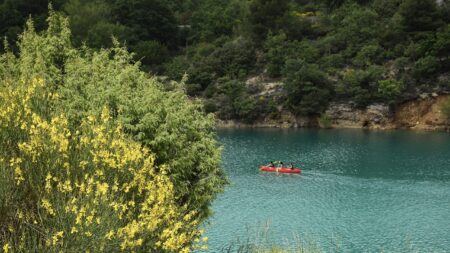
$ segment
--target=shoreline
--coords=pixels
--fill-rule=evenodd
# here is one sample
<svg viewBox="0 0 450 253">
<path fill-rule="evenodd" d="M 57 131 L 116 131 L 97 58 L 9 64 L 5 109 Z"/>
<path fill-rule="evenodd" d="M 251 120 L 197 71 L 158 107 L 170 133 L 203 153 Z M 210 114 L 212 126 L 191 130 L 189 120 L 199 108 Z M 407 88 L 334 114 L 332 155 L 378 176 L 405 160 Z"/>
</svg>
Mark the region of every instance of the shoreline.
<svg viewBox="0 0 450 253">
<path fill-rule="evenodd" d="M 325 112 L 326 118 L 325 120 L 318 117 L 296 116 L 288 111 L 280 110 L 279 115 L 276 119 L 267 117 L 256 121 L 252 123 L 246 123 L 235 119 L 226 120 L 216 119 L 216 128 L 224 129 L 231 128 L 277 128 L 281 129 L 298 128 L 327 129 L 356 129 L 379 130 L 406 130 L 432 132 L 450 132 L 450 119 L 446 119 L 441 109 L 443 104 L 450 99 L 450 94 L 417 99 L 405 102 L 392 108 L 385 104 L 373 104 L 369 105 L 365 108 L 354 108 L 350 103 L 338 102 L 331 103 Z"/>
<path fill-rule="evenodd" d="M 285 126 L 284 124 L 276 125 L 268 125 L 252 124 L 248 124 L 239 122 L 235 122 L 232 124 L 229 123 L 225 124 L 221 123 L 217 123 L 215 127 L 220 130 L 229 129 L 279 129 L 283 130 L 290 129 L 306 129 L 329 130 L 356 130 L 381 131 L 395 131 L 399 130 L 403 131 L 424 132 L 439 132 L 450 133 L 450 126 L 445 127 L 441 128 L 420 128 L 414 127 L 410 128 L 404 127 L 387 127 L 383 128 L 365 127 L 321 127 L 319 126 L 315 127 L 311 126 L 305 127 Z"/>
</svg>

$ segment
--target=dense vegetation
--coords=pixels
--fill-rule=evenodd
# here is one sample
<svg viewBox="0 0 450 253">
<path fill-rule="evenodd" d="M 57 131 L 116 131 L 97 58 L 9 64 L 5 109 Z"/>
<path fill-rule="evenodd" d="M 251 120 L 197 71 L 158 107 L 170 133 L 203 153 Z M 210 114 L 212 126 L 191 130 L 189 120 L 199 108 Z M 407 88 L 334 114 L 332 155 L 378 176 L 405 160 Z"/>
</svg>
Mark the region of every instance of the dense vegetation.
<svg viewBox="0 0 450 253">
<path fill-rule="evenodd" d="M 213 131 L 215 121 L 204 112 L 215 112 L 221 119 L 238 119 L 250 122 L 266 116 L 277 117 L 280 106 L 298 115 L 319 116 L 321 125 L 328 126 L 330 120 L 324 111 L 331 100 L 346 100 L 361 108 L 376 101 L 393 105 L 423 92 L 442 92 L 450 89 L 450 2 L 430 0 L 224 0 L 55 0 L 50 4 L 48 0 L 1 0 L 0 5 L 0 35 L 6 39 L 0 48 L 0 219 L 0 244 L 4 252 L 65 251 L 119 251 L 187 252 L 195 246 L 201 246 L 199 225 L 209 215 L 209 205 L 226 182 L 219 165 L 220 153 Z M 283 89 L 269 95 L 262 87 L 247 81 L 254 76 L 283 83 Z M 450 118 L 450 103 L 446 103 L 441 110 Z M 201 97 L 205 105 L 200 104 L 195 97 Z"/>
<path fill-rule="evenodd" d="M 67 18 L 50 11 L 47 27 L 41 34 L 36 32 L 32 21 L 28 21 L 25 32 L 20 35 L 15 55 L 5 43 L 6 52 L 0 55 L 0 243 L 4 252 L 87 252 L 145 251 L 156 252 L 188 252 L 194 247 L 202 247 L 200 226 L 209 213 L 209 205 L 226 182 L 220 167 L 220 151 L 213 132 L 214 119 L 204 114 L 201 104 L 188 99 L 181 83 L 172 83 L 171 90 L 140 70 L 140 62 L 133 63 L 132 56 L 116 42 L 111 49 L 93 50 L 87 47 L 76 48 L 72 46 Z"/>
<path fill-rule="evenodd" d="M 373 102 L 384 102 L 392 105 L 415 96 L 421 92 L 441 91 L 449 89 L 450 49 L 450 5 L 449 1 L 423 0 L 323 0 L 319 1 L 301 0 L 254 0 L 248 1 L 228 0 L 224 1 L 204 0 L 175 1 L 161 0 L 108 1 L 103 0 L 54 0 L 55 8 L 64 12 L 70 17 L 74 43 L 78 46 L 83 44 L 93 48 L 112 46 L 111 34 L 127 45 L 143 63 L 143 69 L 180 81 L 184 73 L 189 74 L 186 83 L 188 95 L 201 96 L 206 100 L 206 109 L 224 119 L 235 118 L 250 121 L 269 115 L 276 117 L 276 105 L 282 105 L 298 115 L 320 115 L 330 100 L 350 100 L 355 106 L 363 107 Z M 41 21 L 46 14 L 47 1 L 13 0 L 4 0 L 1 6 L 0 34 L 8 36 L 8 40 L 13 41 L 29 13 L 37 19 L 37 28 L 45 27 Z M 284 82 L 284 92 L 279 96 L 260 95 L 264 87 L 257 87 L 246 84 L 248 78 L 259 74 Z"/>
</svg>

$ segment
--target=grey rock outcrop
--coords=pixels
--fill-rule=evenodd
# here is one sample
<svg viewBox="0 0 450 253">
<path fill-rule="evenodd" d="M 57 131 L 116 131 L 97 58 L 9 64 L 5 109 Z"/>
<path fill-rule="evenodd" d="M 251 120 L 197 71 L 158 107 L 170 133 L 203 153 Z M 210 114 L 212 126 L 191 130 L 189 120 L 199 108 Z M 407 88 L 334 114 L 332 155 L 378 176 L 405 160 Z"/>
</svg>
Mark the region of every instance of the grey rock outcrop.
<svg viewBox="0 0 450 253">
<path fill-rule="evenodd" d="M 380 128 L 384 128 L 389 122 L 392 116 L 391 112 L 388 105 L 379 103 L 377 104 L 372 104 L 363 109 L 356 108 L 349 103 L 331 103 L 325 113 L 330 117 L 332 126 L 333 127 L 359 128 L 363 127 Z"/>
</svg>

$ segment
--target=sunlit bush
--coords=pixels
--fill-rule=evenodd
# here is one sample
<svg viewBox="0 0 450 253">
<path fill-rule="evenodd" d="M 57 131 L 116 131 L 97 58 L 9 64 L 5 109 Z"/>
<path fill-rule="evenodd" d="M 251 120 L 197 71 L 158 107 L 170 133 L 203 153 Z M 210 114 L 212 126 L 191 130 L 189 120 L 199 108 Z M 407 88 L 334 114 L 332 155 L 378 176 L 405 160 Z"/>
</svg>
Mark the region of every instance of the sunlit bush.
<svg viewBox="0 0 450 253">
<path fill-rule="evenodd" d="M 163 252 L 187 252 L 195 247 L 203 247 L 199 225 L 207 217 L 209 205 L 218 192 L 222 190 L 225 180 L 219 165 L 220 151 L 214 138 L 213 118 L 205 116 L 199 103 L 189 101 L 182 90 L 182 84 L 174 91 L 166 92 L 160 83 L 139 70 L 139 64 L 130 64 L 132 57 L 123 47 L 93 51 L 87 48 L 77 49 L 71 45 L 67 19 L 51 11 L 48 30 L 41 34 L 35 33 L 31 20 L 27 25 L 27 29 L 21 36 L 18 56 L 8 52 L 0 56 L 0 243 L 4 252 L 102 252 L 132 251 Z"/>
<path fill-rule="evenodd" d="M 0 148 L 1 197 L 0 208 L 0 238 L 4 247 L 27 252 L 38 251 L 66 251 L 77 252 L 89 250 L 94 252 L 103 251 L 109 252 L 123 250 L 149 251 L 188 252 L 192 243 L 201 236 L 195 217 L 196 213 L 178 205 L 175 200 L 174 187 L 164 167 L 156 168 L 154 164 L 154 154 L 136 142 L 127 139 L 121 126 L 115 124 L 106 109 L 100 116 L 89 116 L 83 119 L 79 127 L 70 130 L 68 119 L 63 115 L 50 117 L 41 111 L 42 107 L 49 100 L 57 98 L 59 94 L 46 92 L 44 79 L 35 79 L 30 83 L 17 84 L 4 81 L 0 95 Z"/>
</svg>

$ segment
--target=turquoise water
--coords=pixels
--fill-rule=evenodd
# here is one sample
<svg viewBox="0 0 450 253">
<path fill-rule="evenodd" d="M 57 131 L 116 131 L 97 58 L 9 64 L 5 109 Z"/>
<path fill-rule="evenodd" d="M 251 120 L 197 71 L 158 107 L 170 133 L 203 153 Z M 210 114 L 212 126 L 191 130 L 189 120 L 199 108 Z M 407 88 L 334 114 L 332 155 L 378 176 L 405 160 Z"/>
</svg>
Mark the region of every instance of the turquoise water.
<svg viewBox="0 0 450 253">
<path fill-rule="evenodd" d="M 224 193 L 220 195 L 213 205 L 214 214 L 206 228 L 210 252 L 222 252 L 224 248 L 249 240 L 278 245 L 288 249 L 301 243 L 311 244 L 325 252 L 407 252 L 411 251 L 428 252 L 450 252 L 450 135 L 445 133 L 422 133 L 402 131 L 328 130 L 310 130 L 248 129 L 244 130 L 219 130 L 219 138 L 224 147 L 223 166 L 231 182 Z M 258 172 L 258 166 L 271 160 L 281 160 L 287 163 L 293 162 L 304 170 L 301 175 L 292 175 Z M 267 230 L 267 236 L 256 235 Z"/>
</svg>

